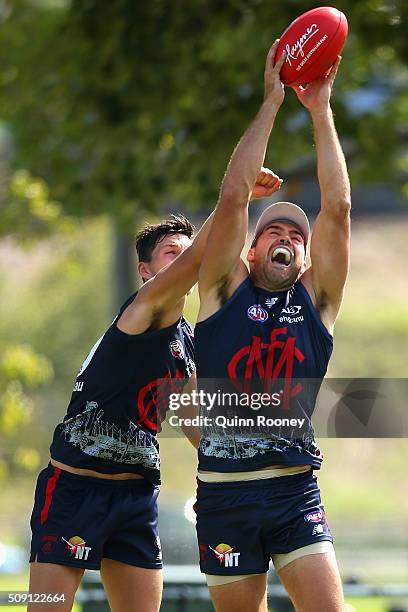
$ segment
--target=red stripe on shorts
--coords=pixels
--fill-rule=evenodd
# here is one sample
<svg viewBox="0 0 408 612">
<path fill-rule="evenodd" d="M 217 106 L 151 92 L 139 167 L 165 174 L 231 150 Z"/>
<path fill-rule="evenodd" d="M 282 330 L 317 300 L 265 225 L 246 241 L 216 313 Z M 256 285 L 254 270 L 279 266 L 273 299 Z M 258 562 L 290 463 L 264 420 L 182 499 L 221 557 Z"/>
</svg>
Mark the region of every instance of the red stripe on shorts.
<svg viewBox="0 0 408 612">
<path fill-rule="evenodd" d="M 52 476 L 48 479 L 46 487 L 45 500 L 44 505 L 41 511 L 41 525 L 45 523 L 48 517 L 49 510 L 51 505 L 53 493 L 55 489 L 56 485 L 61 473 L 61 468 L 54 468 L 54 472 Z"/>
</svg>

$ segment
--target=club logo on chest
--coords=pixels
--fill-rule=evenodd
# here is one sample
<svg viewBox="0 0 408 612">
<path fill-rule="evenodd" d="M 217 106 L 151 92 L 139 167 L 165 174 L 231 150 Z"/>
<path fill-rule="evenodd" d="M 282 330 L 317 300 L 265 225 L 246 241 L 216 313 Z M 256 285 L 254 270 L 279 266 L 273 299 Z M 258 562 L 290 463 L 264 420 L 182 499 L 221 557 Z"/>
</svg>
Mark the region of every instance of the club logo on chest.
<svg viewBox="0 0 408 612">
<path fill-rule="evenodd" d="M 169 346 L 172 356 L 178 359 L 184 359 L 184 348 L 182 342 L 179 340 L 174 340 L 170 342 Z"/>
<path fill-rule="evenodd" d="M 251 306 L 250 306 L 247 311 L 247 315 L 250 320 L 257 322 L 262 323 L 266 322 L 269 317 L 268 313 L 260 304 L 256 304 Z"/>
</svg>

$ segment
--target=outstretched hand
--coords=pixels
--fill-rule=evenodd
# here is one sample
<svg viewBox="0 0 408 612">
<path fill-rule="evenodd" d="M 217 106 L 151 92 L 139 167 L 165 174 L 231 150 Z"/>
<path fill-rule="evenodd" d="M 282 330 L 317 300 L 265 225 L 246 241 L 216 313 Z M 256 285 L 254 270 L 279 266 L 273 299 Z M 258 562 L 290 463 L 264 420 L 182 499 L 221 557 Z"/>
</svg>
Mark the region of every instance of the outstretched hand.
<svg viewBox="0 0 408 612">
<path fill-rule="evenodd" d="M 256 182 L 252 191 L 251 199 L 256 199 L 268 197 L 278 190 L 279 190 L 284 180 L 267 168 L 262 167 L 260 171 L 257 176 Z"/>
<path fill-rule="evenodd" d="M 328 107 L 334 82 L 341 59 L 341 56 L 338 56 L 337 60 L 332 66 L 327 75 L 310 83 L 305 86 L 294 86 L 293 88 L 295 91 L 300 102 L 311 112 L 327 108 Z"/>
<path fill-rule="evenodd" d="M 275 65 L 274 64 L 275 57 L 279 42 L 280 39 L 276 39 L 268 53 L 265 66 L 264 77 L 264 101 L 272 101 L 280 106 L 283 102 L 285 93 L 283 84 L 280 79 L 280 71 L 286 59 L 286 52 L 283 52 L 281 56 Z"/>
</svg>

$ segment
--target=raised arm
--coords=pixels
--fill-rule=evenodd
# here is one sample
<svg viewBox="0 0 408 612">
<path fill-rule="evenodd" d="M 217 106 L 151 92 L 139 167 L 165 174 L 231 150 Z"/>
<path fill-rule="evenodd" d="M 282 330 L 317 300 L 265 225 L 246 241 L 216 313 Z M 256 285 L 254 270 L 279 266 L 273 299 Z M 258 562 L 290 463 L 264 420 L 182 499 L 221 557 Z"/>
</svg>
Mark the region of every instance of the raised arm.
<svg viewBox="0 0 408 612">
<path fill-rule="evenodd" d="M 305 87 L 295 88 L 299 99 L 311 114 L 316 145 L 318 178 L 321 192 L 321 208 L 313 229 L 311 241 L 311 267 L 306 273 L 305 283 L 314 294 L 317 307 L 323 322 L 328 329 L 332 330 L 341 305 L 344 287 L 348 275 L 350 243 L 350 213 L 351 203 L 350 184 L 344 155 L 336 132 L 333 115 L 330 105 L 330 98 L 335 78 L 341 58 L 338 58 L 327 77 L 314 82 Z"/>
<path fill-rule="evenodd" d="M 270 134 L 279 108 L 284 98 L 284 89 L 279 77 L 279 73 L 285 58 L 284 54 L 273 68 L 274 57 L 279 40 L 274 42 L 267 56 L 264 77 L 264 99 L 258 114 L 240 140 L 231 157 L 221 186 L 219 199 L 199 275 L 199 288 L 201 305 L 199 319 L 206 318 L 220 307 L 245 277 L 247 269 L 239 257 L 246 240 L 248 228 L 248 205 L 251 198 L 267 197 L 279 188 L 282 182 L 274 173 L 262 167 Z"/>
</svg>

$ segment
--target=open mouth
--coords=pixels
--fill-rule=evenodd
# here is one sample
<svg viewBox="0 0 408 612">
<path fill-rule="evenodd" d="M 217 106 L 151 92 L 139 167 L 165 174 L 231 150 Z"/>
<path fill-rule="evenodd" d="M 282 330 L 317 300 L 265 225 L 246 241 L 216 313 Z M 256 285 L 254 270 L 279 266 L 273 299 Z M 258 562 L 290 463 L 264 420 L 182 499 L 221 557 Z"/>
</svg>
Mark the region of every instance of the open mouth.
<svg viewBox="0 0 408 612">
<path fill-rule="evenodd" d="M 275 263 L 285 267 L 289 266 L 293 258 L 293 254 L 287 247 L 283 247 L 279 246 L 272 251 L 271 258 L 272 263 Z"/>
</svg>

